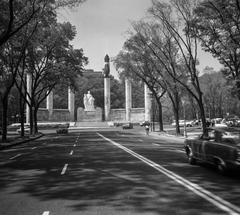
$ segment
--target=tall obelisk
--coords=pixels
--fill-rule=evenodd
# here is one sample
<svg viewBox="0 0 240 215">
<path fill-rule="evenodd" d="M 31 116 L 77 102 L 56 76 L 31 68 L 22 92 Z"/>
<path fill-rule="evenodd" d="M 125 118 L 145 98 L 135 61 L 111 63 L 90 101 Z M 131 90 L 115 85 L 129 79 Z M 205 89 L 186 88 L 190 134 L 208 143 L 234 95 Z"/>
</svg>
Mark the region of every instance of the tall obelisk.
<svg viewBox="0 0 240 215">
<path fill-rule="evenodd" d="M 110 121 L 110 76 L 109 78 L 110 70 L 109 61 L 109 57 L 107 54 L 104 59 L 104 89 L 104 105 L 105 117 L 105 121 Z"/>
</svg>

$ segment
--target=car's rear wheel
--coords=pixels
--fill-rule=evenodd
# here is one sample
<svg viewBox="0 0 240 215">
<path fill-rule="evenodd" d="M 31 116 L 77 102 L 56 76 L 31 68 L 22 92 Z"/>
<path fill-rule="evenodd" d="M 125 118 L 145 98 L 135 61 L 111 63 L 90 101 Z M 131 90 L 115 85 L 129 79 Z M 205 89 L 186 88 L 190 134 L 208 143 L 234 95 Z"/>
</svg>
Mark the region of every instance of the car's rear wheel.
<svg viewBox="0 0 240 215">
<path fill-rule="evenodd" d="M 226 166 L 225 163 L 218 159 L 216 162 L 217 169 L 220 174 L 225 175 L 226 175 L 228 171 Z"/>
</svg>

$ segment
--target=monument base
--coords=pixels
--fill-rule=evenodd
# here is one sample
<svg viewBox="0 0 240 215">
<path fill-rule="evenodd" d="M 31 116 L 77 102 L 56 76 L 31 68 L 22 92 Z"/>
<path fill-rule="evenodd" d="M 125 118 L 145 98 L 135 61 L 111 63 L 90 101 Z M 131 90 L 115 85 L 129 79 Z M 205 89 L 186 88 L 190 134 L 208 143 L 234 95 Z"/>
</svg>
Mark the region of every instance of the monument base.
<svg viewBox="0 0 240 215">
<path fill-rule="evenodd" d="M 96 110 L 87 111 L 80 107 L 80 108 L 77 109 L 77 121 L 80 122 L 102 122 L 102 109 L 98 107 L 97 106 Z"/>
</svg>

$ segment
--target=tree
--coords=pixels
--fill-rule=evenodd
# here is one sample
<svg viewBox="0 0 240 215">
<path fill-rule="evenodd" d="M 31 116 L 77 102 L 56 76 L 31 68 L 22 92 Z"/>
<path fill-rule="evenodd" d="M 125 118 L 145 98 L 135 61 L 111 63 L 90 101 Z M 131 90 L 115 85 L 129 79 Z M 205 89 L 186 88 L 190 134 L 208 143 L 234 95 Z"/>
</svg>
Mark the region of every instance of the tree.
<svg viewBox="0 0 240 215">
<path fill-rule="evenodd" d="M 25 52 L 26 44 L 29 38 L 25 40 L 25 37 L 18 38 L 14 37 L 13 38 L 3 45 L 1 50 L 0 51 L 0 74 L 1 80 L 0 78 L 2 88 L 0 93 L 1 99 L 1 103 L 3 108 L 2 117 L 2 124 L 3 128 L 2 141 L 6 141 L 7 137 L 7 121 L 8 101 L 11 90 L 14 85 L 16 76 L 17 76 L 17 72 L 20 65 L 23 57 L 23 53 Z"/>
<path fill-rule="evenodd" d="M 204 69 L 204 73 L 200 78 L 200 82 L 203 94 L 205 109 L 206 109 L 208 114 L 208 118 L 215 118 L 219 117 L 223 118 L 223 109 L 225 109 L 230 104 L 226 104 L 226 97 L 228 97 L 230 102 L 231 99 L 229 86 L 228 88 L 227 83 L 223 76 L 221 72 L 216 72 L 211 68 L 207 67 Z M 232 100 L 234 100 L 233 97 Z"/>
<path fill-rule="evenodd" d="M 52 1 L 46 0 L 1 0 L 0 17 L 0 47 L 24 27 L 30 23 L 32 19 L 41 17 L 45 12 L 45 8 L 49 5 L 51 5 L 51 10 L 55 10 L 59 8 L 68 6 L 69 8 L 75 7 L 86 1 L 84 0 L 55 0 L 57 1 L 51 0 Z"/>
<path fill-rule="evenodd" d="M 52 23 L 46 26 L 40 31 L 36 31 L 35 35 L 32 37 L 27 49 L 28 50 L 27 54 L 25 71 L 21 73 L 21 80 L 24 84 L 25 88 L 24 92 L 27 92 L 28 99 L 26 101 L 30 108 L 30 119 L 33 118 L 35 123 L 35 132 L 37 132 L 37 112 L 41 103 L 43 102 L 48 95 L 57 84 L 65 84 L 66 86 L 70 86 L 74 89 L 76 89 L 76 78 L 82 74 L 84 64 L 87 64 L 88 60 L 84 55 L 82 49 L 73 49 L 69 42 L 75 37 L 75 27 L 68 23 Z M 32 76 L 31 88 L 31 92 L 28 92 L 25 80 L 25 75 L 27 71 Z M 30 120 L 30 128 L 32 128 L 32 120 Z M 32 111 L 34 115 L 31 116 Z"/>
<path fill-rule="evenodd" d="M 166 70 L 171 77 L 177 82 L 194 98 L 198 105 L 200 110 L 203 128 L 204 129 L 206 128 L 206 124 L 204 108 L 202 94 L 198 78 L 199 74 L 196 67 L 198 63 L 197 54 L 197 47 L 198 49 L 197 39 L 192 36 L 191 32 L 194 30 L 192 25 L 190 25 L 191 21 L 193 18 L 193 10 L 196 5 L 196 1 L 192 0 L 172 0 L 168 3 L 161 1 L 153 0 L 153 5 L 148 11 L 154 22 L 158 23 L 163 28 L 163 32 L 164 36 L 174 41 L 175 47 L 176 45 L 179 50 L 177 54 L 178 64 L 174 62 L 169 62 L 172 70 Z M 172 71 L 176 71 L 178 75 L 176 77 Z M 164 63 L 160 58 L 156 55 L 161 62 Z"/>
<path fill-rule="evenodd" d="M 20 75 L 19 68 L 20 64 L 25 65 L 21 61 L 23 60 L 23 56 L 26 55 L 26 46 L 29 41 L 31 37 L 36 31 L 40 23 L 44 23 L 44 19 L 50 14 L 53 15 L 50 17 L 56 17 L 56 10 L 62 7 L 69 6 L 71 7 L 83 2 L 85 0 L 58 1 L 40 0 L 20 1 L 14 0 L 16 1 L 10 0 L 9 1 L 3 0 L 0 10 L 0 15 L 1 19 L 0 24 L 0 31 L 1 61 L 4 61 L 4 65 L 2 65 L 0 73 L 2 80 L 6 80 L 4 76 L 9 80 L 5 82 L 5 90 L 1 92 L 2 101 L 3 105 L 3 109 L 7 110 L 7 106 L 8 96 L 15 81 L 17 71 Z M 7 126 L 6 118 L 7 114 L 6 111 L 3 111 L 3 134 L 2 139 L 5 140 L 6 138 L 6 124 Z"/>
<path fill-rule="evenodd" d="M 204 50 L 211 53 L 224 67 L 223 73 L 228 81 L 229 85 L 232 86 L 232 94 L 240 101 L 240 78 L 239 74 L 240 70 L 240 51 L 239 53 L 240 45 L 240 30 L 239 26 L 240 18 L 240 8 L 238 0 L 231 0 L 227 1 L 223 0 L 203 0 L 205 1 L 200 1 L 199 5 L 195 8 L 194 13 L 194 18 L 191 22 L 191 28 L 194 28 L 191 32 L 193 37 L 197 38 L 201 43 Z"/>
</svg>

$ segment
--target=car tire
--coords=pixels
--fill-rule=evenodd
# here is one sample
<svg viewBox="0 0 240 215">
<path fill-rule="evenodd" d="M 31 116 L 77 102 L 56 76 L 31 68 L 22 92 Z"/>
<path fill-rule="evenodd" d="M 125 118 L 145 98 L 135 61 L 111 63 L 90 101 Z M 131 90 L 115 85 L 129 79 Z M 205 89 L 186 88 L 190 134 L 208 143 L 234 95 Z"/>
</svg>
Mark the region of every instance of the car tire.
<svg viewBox="0 0 240 215">
<path fill-rule="evenodd" d="M 218 159 L 216 162 L 216 166 L 219 173 L 223 175 L 226 175 L 228 171 L 227 170 L 226 166 L 225 165 L 222 161 Z"/>
<path fill-rule="evenodd" d="M 190 152 L 186 155 L 188 156 L 188 160 L 189 164 L 193 165 L 196 164 L 196 160 L 193 156 L 191 152 Z"/>
</svg>

